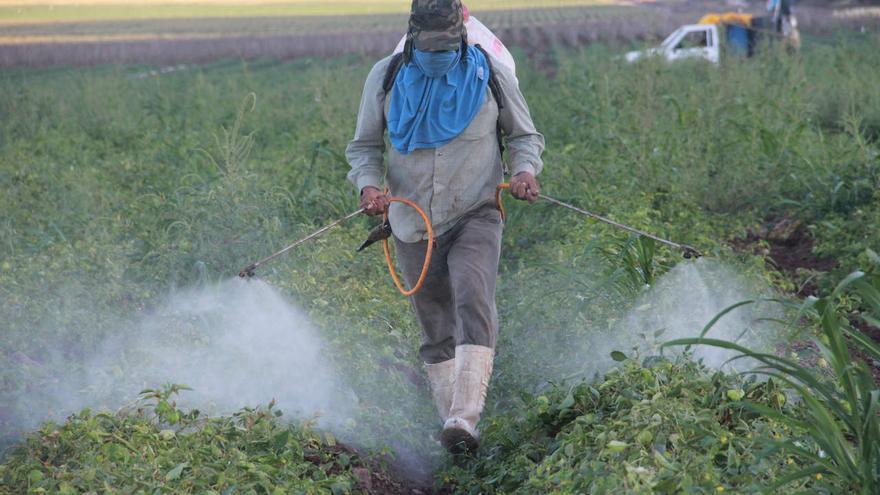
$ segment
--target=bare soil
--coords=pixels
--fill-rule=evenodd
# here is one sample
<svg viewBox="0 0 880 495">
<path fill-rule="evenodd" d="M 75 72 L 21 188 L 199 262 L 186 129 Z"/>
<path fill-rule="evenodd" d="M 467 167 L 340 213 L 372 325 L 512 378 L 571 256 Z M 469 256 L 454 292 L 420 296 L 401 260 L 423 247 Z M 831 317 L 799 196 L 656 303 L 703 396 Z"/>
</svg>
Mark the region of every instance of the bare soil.
<svg viewBox="0 0 880 495">
<path fill-rule="evenodd" d="M 835 268 L 836 263 L 833 259 L 819 257 L 812 253 L 813 241 L 802 222 L 790 217 L 783 217 L 766 223 L 757 229 L 748 232 L 746 237 L 734 239 L 732 243 L 737 250 L 767 255 L 776 268 L 793 280 L 799 280 L 803 275 L 804 270 L 814 273 L 827 272 Z M 801 365 L 817 369 L 820 356 L 818 347 L 811 340 L 797 340 L 777 347 L 777 354 L 796 358 Z M 869 368 L 876 384 L 880 387 L 880 363 L 869 357 L 855 346 L 850 346 L 851 358 L 862 360 Z M 880 328 L 869 325 L 856 315 L 851 315 L 850 320 L 851 325 L 876 342 L 880 344 Z M 816 285 L 809 279 L 801 285 L 796 294 L 801 297 L 818 296 Z"/>
<path fill-rule="evenodd" d="M 371 495 L 445 495 L 452 492 L 446 490 L 438 490 L 433 487 L 432 478 L 429 473 L 419 473 L 423 476 L 414 477 L 410 467 L 396 462 L 392 459 L 385 459 L 383 464 L 379 459 L 369 458 L 354 448 L 344 444 L 339 443 L 330 450 L 335 454 L 346 454 L 353 458 L 359 458 L 366 464 L 362 467 L 358 467 L 351 469 L 357 478 L 357 489 L 361 492 Z M 312 455 L 306 454 L 305 459 L 316 464 L 321 464 L 322 456 L 316 453 Z M 385 463 L 389 468 L 382 467 Z"/>
<path fill-rule="evenodd" d="M 807 367 L 820 369 L 819 362 L 821 355 L 818 348 L 814 342 L 810 340 L 797 340 L 795 341 L 777 346 L 776 351 L 777 355 L 795 358 L 800 365 Z M 868 367 L 877 386 L 880 386 L 880 363 L 871 358 L 852 344 L 849 348 L 851 358 L 859 360 L 865 363 Z M 876 342 L 880 343 L 880 329 L 868 325 L 856 318 L 851 318 L 852 325 L 863 333 L 871 338 Z"/>
<path fill-rule="evenodd" d="M 800 286 L 796 294 L 802 297 L 817 295 L 817 288 L 811 278 L 801 281 L 807 275 L 831 271 L 837 264 L 833 259 L 816 256 L 813 252 L 814 241 L 801 221 L 788 217 L 769 221 L 760 227 L 749 231 L 745 238 L 737 238 L 731 241 L 736 250 L 766 255 L 774 267 L 792 280 L 799 282 Z"/>
<path fill-rule="evenodd" d="M 880 344 L 880 328 L 868 324 L 859 318 L 858 315 L 853 315 L 850 319 L 851 325 L 870 338 L 875 342 Z M 851 351 L 852 356 L 864 362 L 870 369 L 876 384 L 880 387 L 880 363 L 862 352 L 853 347 Z"/>
</svg>

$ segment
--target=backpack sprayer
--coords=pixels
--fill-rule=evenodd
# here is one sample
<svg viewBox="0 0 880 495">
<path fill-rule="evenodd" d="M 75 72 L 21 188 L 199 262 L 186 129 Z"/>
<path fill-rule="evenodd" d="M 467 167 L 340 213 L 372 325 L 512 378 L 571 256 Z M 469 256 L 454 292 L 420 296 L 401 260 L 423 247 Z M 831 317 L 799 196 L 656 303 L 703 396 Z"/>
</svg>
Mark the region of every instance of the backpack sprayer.
<svg viewBox="0 0 880 495">
<path fill-rule="evenodd" d="M 418 281 L 411 289 L 406 289 L 397 274 L 392 260 L 388 240 L 392 234 L 388 218 L 388 211 L 384 212 L 383 223 L 372 230 L 365 241 L 356 250 L 360 251 L 375 242 L 382 241 L 384 253 L 391 277 L 400 292 L 405 296 L 410 296 L 416 293 L 424 283 L 430 263 L 434 241 L 434 232 L 428 216 L 417 204 L 404 198 L 396 197 L 388 197 L 390 203 L 399 202 L 415 209 L 425 223 L 428 239 L 424 263 Z M 549 202 L 614 227 L 655 241 L 681 251 L 685 259 L 702 258 L 702 253 L 689 245 L 677 243 L 628 226 L 540 193 L 538 197 Z M 238 275 L 243 278 L 254 277 L 256 269 L 275 258 L 325 233 L 333 228 L 362 213 L 366 210 L 360 208 L 304 237 L 282 249 L 242 269 Z M 506 215 L 501 196 L 502 191 L 509 188 L 509 183 L 497 186 L 495 195 L 496 205 L 504 219 Z"/>
</svg>

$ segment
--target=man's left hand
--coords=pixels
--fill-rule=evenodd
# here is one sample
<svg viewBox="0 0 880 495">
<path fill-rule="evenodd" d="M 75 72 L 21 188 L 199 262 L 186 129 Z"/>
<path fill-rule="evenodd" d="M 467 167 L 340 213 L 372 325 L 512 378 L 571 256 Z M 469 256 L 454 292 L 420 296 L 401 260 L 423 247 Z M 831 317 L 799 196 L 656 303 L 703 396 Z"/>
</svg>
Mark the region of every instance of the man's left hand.
<svg viewBox="0 0 880 495">
<path fill-rule="evenodd" d="M 532 204 L 537 200 L 540 192 L 540 187 L 535 177 L 529 172 L 524 171 L 513 176 L 509 182 L 510 188 L 510 192 L 514 198 L 527 201 Z"/>
</svg>

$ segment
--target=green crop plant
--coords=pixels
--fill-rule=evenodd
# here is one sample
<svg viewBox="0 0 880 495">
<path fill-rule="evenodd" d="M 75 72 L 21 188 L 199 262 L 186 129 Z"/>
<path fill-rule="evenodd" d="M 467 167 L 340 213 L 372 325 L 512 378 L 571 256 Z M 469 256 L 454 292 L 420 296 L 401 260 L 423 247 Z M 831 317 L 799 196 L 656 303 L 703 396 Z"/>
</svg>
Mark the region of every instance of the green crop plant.
<svg viewBox="0 0 880 495">
<path fill-rule="evenodd" d="M 338 444 L 332 435 L 317 432 L 306 422 L 299 426 L 291 426 L 281 421 L 282 412 L 271 403 L 263 407 L 244 409 L 230 416 L 219 418 L 204 417 L 198 410 L 182 410 L 175 405 L 174 396 L 187 387 L 170 384 L 162 388 L 143 390 L 138 401 L 114 414 L 85 410 L 73 415 L 61 424 L 47 423 L 31 434 L 11 453 L 7 464 L 0 465 L 0 493 L 52 493 L 61 494 L 92 493 L 190 493 L 208 494 L 255 493 L 281 494 L 292 493 L 350 493 L 357 487 L 358 479 L 351 470 L 369 465 L 371 461 Z"/>
<path fill-rule="evenodd" d="M 815 476 L 818 485 L 830 490 L 831 486 L 821 481 L 825 475 L 851 493 L 872 494 L 880 488 L 880 391 L 865 360 L 880 361 L 880 346 L 854 327 L 840 301 L 848 290 L 864 305 L 865 311 L 858 316 L 866 325 L 878 325 L 880 312 L 880 277 L 868 277 L 862 272 L 855 272 L 839 283 L 833 292 L 825 297 L 807 299 L 800 308 L 798 318 L 810 316 L 819 323 L 819 333 L 813 341 L 821 353 L 820 369 L 811 368 L 791 358 L 754 351 L 735 343 L 704 337 L 711 329 L 711 323 L 699 338 L 681 339 L 668 342 L 666 346 L 710 345 L 739 352 L 739 358 L 751 358 L 761 364 L 752 372 L 770 377 L 783 383 L 796 394 L 802 414 L 798 416 L 785 414 L 761 404 L 745 401 L 743 406 L 802 433 L 802 437 L 770 442 L 770 452 L 782 452 L 798 457 L 800 468 L 776 481 L 773 487 L 783 487 L 792 481 Z M 854 359 L 850 350 L 859 350 L 866 357 Z M 822 366 L 830 367 L 827 374 Z"/>
<path fill-rule="evenodd" d="M 656 243 L 652 239 L 636 236 L 632 236 L 625 241 L 618 243 L 618 251 L 615 256 L 619 259 L 612 263 L 621 267 L 626 274 L 629 282 L 636 293 L 641 287 L 653 285 L 660 269 L 655 264 Z"/>
<path fill-rule="evenodd" d="M 762 493 L 790 467 L 781 454 L 763 455 L 761 445 L 775 436 L 789 434 L 780 423 L 739 407 L 739 392 L 772 409 L 784 407 L 776 398 L 782 393 L 777 381 L 744 380 L 719 372 L 712 372 L 685 357 L 681 360 L 651 359 L 642 365 L 630 358 L 597 380 L 558 384 L 538 395 L 532 396 L 515 412 L 490 417 L 484 433 L 485 452 L 475 458 L 447 466 L 440 479 L 453 484 L 463 493 L 614 493 L 623 489 L 628 493 L 717 493 L 725 490 L 735 493 Z"/>
</svg>

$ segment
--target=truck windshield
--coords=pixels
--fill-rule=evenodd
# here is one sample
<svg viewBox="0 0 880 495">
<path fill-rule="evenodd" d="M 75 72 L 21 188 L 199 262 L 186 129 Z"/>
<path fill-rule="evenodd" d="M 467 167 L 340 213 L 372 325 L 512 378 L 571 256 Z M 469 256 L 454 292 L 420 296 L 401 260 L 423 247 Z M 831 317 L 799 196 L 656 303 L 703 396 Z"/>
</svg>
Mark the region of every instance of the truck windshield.
<svg viewBox="0 0 880 495">
<path fill-rule="evenodd" d="M 661 43 L 661 47 L 668 48 L 674 43 L 682 29 L 681 26 L 672 33 Z"/>
<path fill-rule="evenodd" d="M 704 48 L 708 46 L 707 31 L 693 31 L 688 33 L 683 37 L 681 39 L 674 49 L 676 50 L 696 48 Z"/>
</svg>

